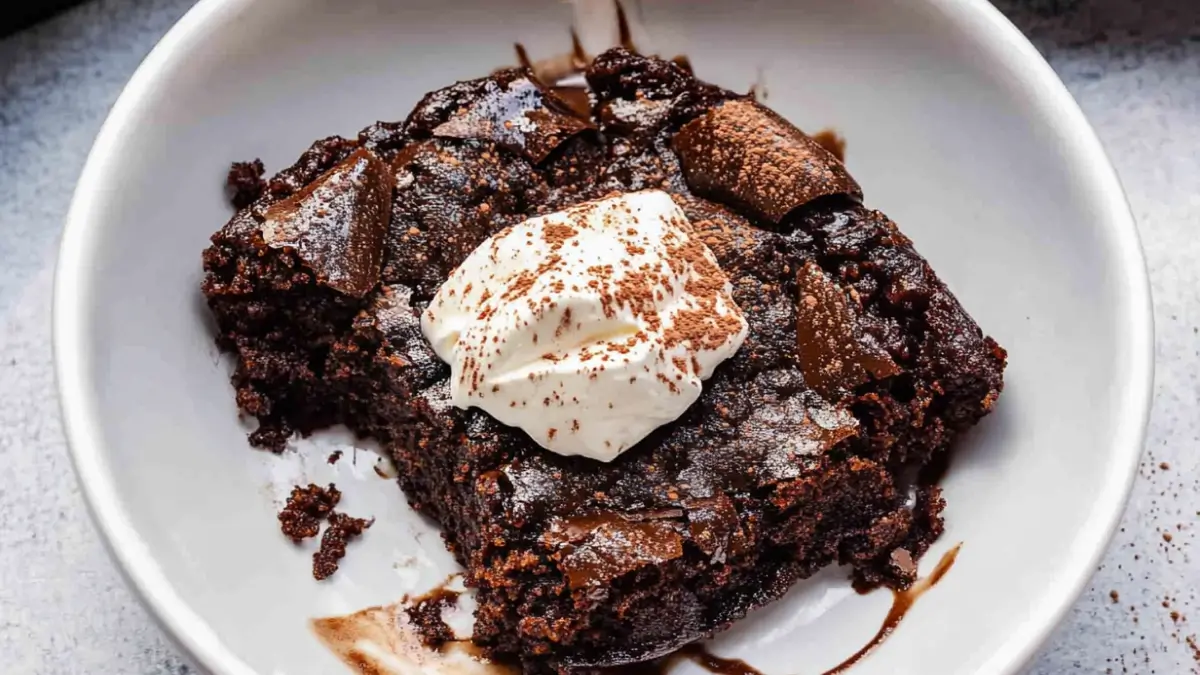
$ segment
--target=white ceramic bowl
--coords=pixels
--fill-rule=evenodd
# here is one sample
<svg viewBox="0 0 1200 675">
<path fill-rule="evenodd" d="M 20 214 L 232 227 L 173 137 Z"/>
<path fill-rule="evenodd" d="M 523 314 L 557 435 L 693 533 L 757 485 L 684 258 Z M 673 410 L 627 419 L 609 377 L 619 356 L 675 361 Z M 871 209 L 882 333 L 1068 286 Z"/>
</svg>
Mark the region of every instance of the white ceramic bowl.
<svg viewBox="0 0 1200 675">
<path fill-rule="evenodd" d="M 202 0 L 160 43 L 132 79 L 101 131 L 78 186 L 62 246 L 54 307 L 56 360 L 65 422 L 84 492 L 117 561 L 153 612 L 195 660 L 215 673 L 337 673 L 343 668 L 310 634 L 307 619 L 382 603 L 434 584 L 453 566 L 431 526 L 410 514 L 393 482 L 376 479 L 365 454 L 330 468 L 310 443 L 283 459 L 248 449 L 227 379 L 229 364 L 216 353 L 199 290 L 201 249 L 229 215 L 221 183 L 230 160 L 262 157 L 271 171 L 287 165 L 316 137 L 352 133 L 376 119 L 401 119 L 424 92 L 512 61 L 512 41 L 522 40 L 536 56 L 564 51 L 573 7 L 553 0 Z M 946 481 L 948 531 L 927 562 L 954 542 L 964 542 L 956 567 L 857 673 L 1011 673 L 1026 663 L 1086 584 L 1122 510 L 1140 453 L 1151 391 L 1152 333 L 1149 294 L 1135 229 L 1115 175 L 1081 113 L 1045 62 L 1011 25 L 984 0 L 776 0 L 742 1 L 654 0 L 641 7 L 639 38 L 663 54 L 688 53 L 700 76 L 736 89 L 765 84 L 767 103 L 807 130 L 833 125 L 849 139 L 848 163 L 872 204 L 897 220 L 982 326 L 1010 350 L 1006 389 L 996 413 L 966 439 Z M 836 576 L 826 575 L 722 635 L 712 650 L 745 659 L 771 675 L 818 673 L 856 650 L 876 630 L 889 602 L 885 594 L 850 596 Z M 338 481 L 347 511 L 379 518 L 331 583 L 317 584 L 308 575 L 308 557 L 278 536 L 274 514 L 280 490 L 301 479 Z"/>
</svg>

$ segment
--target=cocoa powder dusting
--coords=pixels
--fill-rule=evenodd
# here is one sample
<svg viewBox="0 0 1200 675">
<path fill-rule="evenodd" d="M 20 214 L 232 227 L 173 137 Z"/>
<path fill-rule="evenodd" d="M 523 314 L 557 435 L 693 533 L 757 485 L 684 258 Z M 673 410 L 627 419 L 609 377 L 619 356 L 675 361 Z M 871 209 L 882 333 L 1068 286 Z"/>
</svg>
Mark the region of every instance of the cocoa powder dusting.
<svg viewBox="0 0 1200 675">
<path fill-rule="evenodd" d="M 685 125 L 673 140 L 672 146 L 679 155 L 688 186 L 698 195 L 741 206 L 757 216 L 778 224 L 792 210 L 820 197 L 842 194 L 861 197 L 861 189 L 833 154 L 771 110 L 751 100 L 733 100 L 725 102 Z"/>
<path fill-rule="evenodd" d="M 545 242 L 551 246 L 551 250 L 557 250 L 563 246 L 566 242 L 577 235 L 578 231 L 574 228 L 570 226 L 561 224 L 550 223 L 543 226 L 543 238 Z"/>
</svg>

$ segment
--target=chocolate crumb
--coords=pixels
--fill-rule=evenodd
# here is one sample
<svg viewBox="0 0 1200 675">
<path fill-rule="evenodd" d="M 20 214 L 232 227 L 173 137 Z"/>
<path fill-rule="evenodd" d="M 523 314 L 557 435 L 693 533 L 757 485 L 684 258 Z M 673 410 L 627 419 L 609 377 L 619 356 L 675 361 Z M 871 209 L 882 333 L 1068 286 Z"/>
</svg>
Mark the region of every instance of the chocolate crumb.
<svg viewBox="0 0 1200 675">
<path fill-rule="evenodd" d="M 319 530 L 319 521 L 329 515 L 340 500 L 341 493 L 332 482 L 326 489 L 311 483 L 306 487 L 294 486 L 285 506 L 278 515 L 282 533 L 297 543 L 304 539 L 316 536 Z"/>
<path fill-rule="evenodd" d="M 250 162 L 234 162 L 229 169 L 226 183 L 230 201 L 235 208 L 240 210 L 248 206 L 261 196 L 266 186 L 266 182 L 262 177 L 265 171 L 265 167 L 260 159 L 256 159 Z"/>
<path fill-rule="evenodd" d="M 373 524 L 374 520 L 351 517 L 339 512 L 333 511 L 328 514 L 328 526 L 323 534 L 319 550 L 313 554 L 313 577 L 319 581 L 328 578 L 338 570 L 340 560 L 346 555 L 346 543 L 359 535 Z"/>
<path fill-rule="evenodd" d="M 339 461 L 343 455 L 343 451 L 339 450 L 336 450 L 330 454 L 327 459 L 327 463 L 331 465 Z"/>
</svg>

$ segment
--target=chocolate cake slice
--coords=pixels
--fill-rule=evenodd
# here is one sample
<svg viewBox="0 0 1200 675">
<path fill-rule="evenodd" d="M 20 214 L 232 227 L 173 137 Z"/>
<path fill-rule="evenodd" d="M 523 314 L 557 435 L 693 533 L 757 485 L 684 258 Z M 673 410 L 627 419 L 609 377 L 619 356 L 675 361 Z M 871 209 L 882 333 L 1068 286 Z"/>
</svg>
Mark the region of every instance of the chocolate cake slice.
<svg viewBox="0 0 1200 675">
<path fill-rule="evenodd" d="M 859 584 L 910 585 L 916 559 L 941 532 L 943 500 L 936 485 L 909 485 L 902 478 L 950 451 L 954 439 L 991 410 L 1002 387 L 1005 352 L 979 328 L 891 219 L 862 205 L 862 191 L 838 159 L 773 112 L 748 98 L 702 83 L 674 63 L 615 49 L 596 58 L 586 73 L 592 107 L 586 119 L 529 71 L 508 70 L 428 94 L 403 123 L 377 123 L 353 141 L 327 138 L 274 178 L 216 235 L 205 255 L 204 292 L 217 319 L 220 345 L 239 359 L 234 379 L 240 408 L 261 420 L 253 441 L 276 450 L 293 430 L 307 432 L 338 421 L 381 441 L 397 461 L 400 484 L 412 507 L 438 521 L 478 602 L 474 639 L 494 657 L 518 662 L 527 673 L 564 672 L 650 660 L 721 629 L 828 564 L 852 564 Z M 476 247 L 507 226 L 591 199 L 648 188 L 669 192 L 726 274 L 750 330 L 739 351 L 718 366 L 695 404 L 611 462 L 557 455 L 476 408 L 460 409 L 449 402 L 449 370 L 423 338 L 418 318 L 440 286 Z M 234 174 L 241 199 L 256 189 L 244 166 Z M 386 192 L 391 204 L 381 219 L 378 199 Z M 336 176 L 360 176 L 332 189 Z M 390 180 L 384 187 L 379 168 L 386 161 Z"/>
</svg>

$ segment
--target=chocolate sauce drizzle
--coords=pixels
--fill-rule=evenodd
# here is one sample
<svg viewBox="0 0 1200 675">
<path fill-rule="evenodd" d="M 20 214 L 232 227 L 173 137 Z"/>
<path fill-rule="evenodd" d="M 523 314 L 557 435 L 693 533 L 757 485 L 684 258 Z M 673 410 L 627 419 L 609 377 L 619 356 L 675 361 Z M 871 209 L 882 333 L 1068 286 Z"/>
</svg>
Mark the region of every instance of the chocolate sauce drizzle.
<svg viewBox="0 0 1200 675">
<path fill-rule="evenodd" d="M 519 42 L 514 43 L 514 49 L 519 67 L 531 70 L 539 81 L 552 88 L 569 100 L 573 108 L 578 108 L 579 91 L 586 95 L 586 88 L 577 86 L 555 87 L 557 83 L 568 76 L 584 72 L 594 59 L 584 48 L 576 29 L 572 27 L 570 31 L 571 51 L 535 61 L 531 59 L 525 46 Z M 619 46 L 634 54 L 642 54 L 633 39 L 628 14 L 621 0 L 613 0 L 616 14 Z M 689 58 L 685 55 L 681 54 L 668 59 L 689 73 L 693 73 L 693 68 Z"/>
<path fill-rule="evenodd" d="M 893 604 L 880 628 L 872 639 L 860 649 L 836 667 L 827 671 L 822 675 L 837 675 L 844 673 L 874 651 L 895 631 L 917 600 L 940 581 L 954 564 L 962 544 L 959 543 L 945 553 L 929 576 L 917 581 L 907 591 L 893 591 Z"/>
<path fill-rule="evenodd" d="M 619 39 L 620 46 L 633 53 L 638 54 L 639 52 L 632 39 L 630 26 L 627 15 L 622 2 L 619 0 L 614 0 L 618 23 Z"/>
<path fill-rule="evenodd" d="M 822 675 L 840 675 L 848 671 L 875 650 L 892 635 L 919 598 L 939 583 L 954 564 L 962 544 L 960 543 L 945 553 L 928 576 L 917 581 L 907 591 L 893 591 L 893 603 L 881 626 L 874 636 L 861 648 L 834 668 L 825 671 Z M 704 644 L 692 643 L 659 660 L 602 670 L 603 675 L 664 675 L 676 664 L 683 660 L 688 660 L 715 675 L 764 675 L 759 670 L 741 660 L 720 657 L 708 652 Z"/>
</svg>

